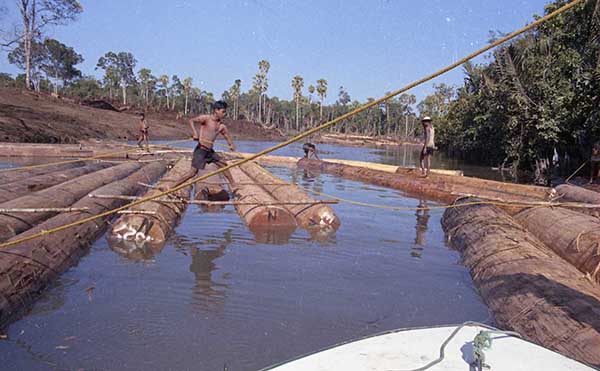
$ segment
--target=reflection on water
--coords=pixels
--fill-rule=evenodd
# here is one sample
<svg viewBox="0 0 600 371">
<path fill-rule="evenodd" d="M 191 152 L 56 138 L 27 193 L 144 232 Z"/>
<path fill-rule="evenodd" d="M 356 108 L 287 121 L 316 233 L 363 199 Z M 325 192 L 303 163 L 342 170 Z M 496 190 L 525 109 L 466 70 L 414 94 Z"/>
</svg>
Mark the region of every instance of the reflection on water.
<svg viewBox="0 0 600 371">
<path fill-rule="evenodd" d="M 428 228 L 428 222 L 430 217 L 429 212 L 427 208 L 427 201 L 423 200 L 419 200 L 418 208 L 415 212 L 416 218 L 416 224 L 415 226 L 416 234 L 414 242 L 414 245 L 411 250 L 411 256 L 415 258 L 422 258 L 422 254 L 425 244 L 425 234 Z"/>
<path fill-rule="evenodd" d="M 229 285 L 222 283 L 217 283 L 213 277 L 213 273 L 217 268 L 215 260 L 225 255 L 225 249 L 233 242 L 232 235 L 232 228 L 223 233 L 223 239 L 219 241 L 215 240 L 207 241 L 203 247 L 190 247 L 191 263 L 188 270 L 195 275 L 196 283 L 193 290 L 194 303 L 203 309 L 208 310 L 224 303 L 225 297 L 225 292 Z M 230 275 L 224 275 L 224 277 L 230 277 Z"/>
<path fill-rule="evenodd" d="M 403 212 L 340 203 L 332 206 L 342 223 L 335 235 L 321 239 L 300 228 L 284 238 L 273 236 L 257 239 L 229 204 L 220 213 L 205 213 L 196 205 L 190 205 L 172 236 L 161 248 L 121 246 L 126 259 L 111 249 L 105 238 L 99 239 L 79 264 L 68 270 L 34 307 L 32 313 L 8 328 L 9 341 L 0 341 L 0 363 L 3 369 L 86 369 L 153 370 L 176 369 L 222 370 L 225 363 L 231 371 L 256 369 L 343 341 L 395 328 L 460 323 L 468 320 L 487 321 L 488 312 L 474 288 L 467 270 L 458 264 L 459 255 L 445 246 L 445 238 L 440 226 L 441 209 Z M 271 168 L 275 175 L 320 192 L 368 203 L 402 207 L 431 206 L 436 204 L 405 197 L 398 191 L 307 171 Z M 367 154 L 364 150 L 354 153 L 344 148 L 331 147 L 333 151 L 360 156 Z M 95 288 L 92 302 L 86 291 L 92 284 Z M 255 149 L 265 148 L 266 143 L 252 143 Z"/>
</svg>

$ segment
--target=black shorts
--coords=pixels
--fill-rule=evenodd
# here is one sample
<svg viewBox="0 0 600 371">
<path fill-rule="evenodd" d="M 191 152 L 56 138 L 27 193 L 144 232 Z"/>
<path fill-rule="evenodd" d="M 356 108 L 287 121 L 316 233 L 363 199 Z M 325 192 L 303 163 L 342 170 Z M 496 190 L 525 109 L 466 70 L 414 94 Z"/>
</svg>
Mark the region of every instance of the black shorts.
<svg viewBox="0 0 600 371">
<path fill-rule="evenodd" d="M 192 163 L 192 167 L 201 170 L 205 168 L 206 164 L 213 163 L 221 160 L 221 158 L 216 154 L 214 150 L 203 146 L 197 145 L 193 153 Z"/>
<path fill-rule="evenodd" d="M 430 156 L 434 154 L 435 148 L 433 147 L 426 147 L 422 150 L 421 154 L 421 158 L 422 158 L 429 155 Z"/>
</svg>

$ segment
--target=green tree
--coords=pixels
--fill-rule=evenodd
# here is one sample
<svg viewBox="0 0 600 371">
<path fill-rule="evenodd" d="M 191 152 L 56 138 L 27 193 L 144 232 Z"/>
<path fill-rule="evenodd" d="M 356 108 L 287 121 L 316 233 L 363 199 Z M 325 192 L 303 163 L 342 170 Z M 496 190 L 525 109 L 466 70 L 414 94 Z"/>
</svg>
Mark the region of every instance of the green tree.
<svg viewBox="0 0 600 371">
<path fill-rule="evenodd" d="M 262 60 L 258 62 L 259 71 L 253 78 L 253 88 L 258 94 L 258 121 L 261 122 L 262 120 L 263 102 L 263 94 L 267 91 L 268 87 L 268 72 L 270 68 L 270 63 L 266 60 Z"/>
<path fill-rule="evenodd" d="M 184 114 L 188 115 L 188 101 L 192 88 L 193 81 L 191 77 L 186 77 L 182 82 L 182 87 L 184 94 L 185 97 Z"/>
<path fill-rule="evenodd" d="M 319 111 L 319 120 L 322 121 L 323 111 L 323 104 L 325 97 L 326 99 L 327 87 L 327 80 L 323 79 L 319 79 L 318 81 L 317 79 L 317 85 L 316 89 L 318 94 L 320 98 Z"/>
<path fill-rule="evenodd" d="M 165 74 L 160 76 L 159 80 L 161 85 L 161 89 L 166 99 L 166 106 L 167 110 L 168 110 L 170 106 L 169 102 L 170 98 L 170 79 L 168 75 Z"/>
<path fill-rule="evenodd" d="M 241 83 L 242 81 L 240 79 L 236 79 L 234 83 L 230 88 L 228 92 L 229 96 L 231 99 L 233 103 L 233 116 L 232 114 L 233 120 L 238 119 L 239 111 L 239 102 L 241 90 Z"/>
<path fill-rule="evenodd" d="M 54 93 L 58 95 L 58 85 L 60 80 L 64 86 L 73 79 L 81 76 L 81 71 L 74 67 L 83 61 L 83 57 L 80 54 L 76 53 L 72 47 L 68 47 L 57 40 L 51 39 L 45 39 L 43 45 L 45 53 L 41 68 L 48 76 L 54 79 Z"/>
<path fill-rule="evenodd" d="M 65 25 L 76 19 L 79 14 L 83 11 L 81 4 L 75 0 L 14 0 L 21 16 L 18 29 L 10 39 L 3 42 L 2 46 L 7 47 L 15 46 L 23 48 L 24 65 L 25 75 L 25 85 L 29 90 L 32 86 L 31 81 L 34 64 L 33 61 L 34 50 L 36 41 L 42 37 L 44 29 L 48 26 Z"/>
<path fill-rule="evenodd" d="M 150 93 L 154 91 L 157 81 L 156 77 L 153 75 L 151 70 L 147 68 L 143 68 L 138 71 L 138 78 L 140 85 L 140 89 L 142 97 L 143 102 L 147 108 L 150 103 Z"/>
<path fill-rule="evenodd" d="M 137 61 L 131 53 L 125 52 L 116 53 L 112 52 L 107 52 L 104 56 L 99 58 L 96 68 L 102 68 L 105 72 L 105 79 L 112 83 L 117 82 L 122 91 L 123 104 L 127 104 L 127 88 L 135 84 L 136 80 L 134 71 Z"/>
</svg>

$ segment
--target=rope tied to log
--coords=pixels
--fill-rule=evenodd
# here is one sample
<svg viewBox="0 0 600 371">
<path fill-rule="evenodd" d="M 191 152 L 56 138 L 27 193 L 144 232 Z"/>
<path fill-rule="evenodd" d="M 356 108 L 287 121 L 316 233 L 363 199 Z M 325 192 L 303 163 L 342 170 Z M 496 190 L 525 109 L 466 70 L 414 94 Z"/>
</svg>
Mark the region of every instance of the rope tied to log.
<svg viewBox="0 0 600 371">
<path fill-rule="evenodd" d="M 47 233 L 54 233 L 104 217 L 166 195 L 188 187 L 198 182 L 244 164 L 279 149 L 301 140 L 371 108 L 387 101 L 396 96 L 446 73 L 489 50 L 531 30 L 549 20 L 581 4 L 585 0 L 573 0 L 554 11 L 540 18 L 516 31 L 504 36 L 455 62 L 429 75 L 411 83 L 378 99 L 373 100 L 327 122 L 299 134 L 278 144 L 263 150 L 244 159 L 187 181 L 171 189 L 165 191 L 98 214 L 87 218 L 52 229 Z M 5 248 L 41 237 L 44 235 L 40 233 L 2 243 L 0 248 Z"/>
</svg>

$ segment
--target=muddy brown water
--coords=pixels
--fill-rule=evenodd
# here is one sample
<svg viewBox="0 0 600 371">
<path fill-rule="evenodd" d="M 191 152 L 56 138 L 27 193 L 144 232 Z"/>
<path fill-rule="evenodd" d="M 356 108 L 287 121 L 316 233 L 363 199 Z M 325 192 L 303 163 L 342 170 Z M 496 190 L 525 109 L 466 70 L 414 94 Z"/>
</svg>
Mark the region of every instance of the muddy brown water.
<svg viewBox="0 0 600 371">
<path fill-rule="evenodd" d="M 7 340 L 0 340 L 0 370 L 254 370 L 340 342 L 396 328 L 462 323 L 468 320 L 494 322 L 474 287 L 468 272 L 460 263 L 460 255 L 447 247 L 440 223 L 442 209 L 425 212 L 383 210 L 342 203 L 333 206 L 343 223 L 335 235 L 323 240 L 315 240 L 300 228 L 286 241 L 277 240 L 277 244 L 258 243 L 230 205 L 217 214 L 203 213 L 199 207 L 190 206 L 176 230 L 162 250 L 148 250 L 143 260 L 129 259 L 112 251 L 105 238 L 99 239 L 84 258 L 56 281 L 35 304 L 28 315 L 7 328 Z M 406 197 L 401 192 L 327 175 L 271 167 L 275 174 L 309 188 L 342 197 L 376 204 L 414 207 L 420 204 L 436 205 L 430 202 Z M 323 145 L 329 157 L 374 161 L 395 157 L 382 150 Z M 249 152 L 268 147 L 267 142 L 240 142 L 240 149 Z M 298 155 L 299 146 L 278 152 L 283 155 Z"/>
</svg>

